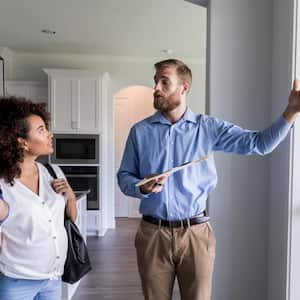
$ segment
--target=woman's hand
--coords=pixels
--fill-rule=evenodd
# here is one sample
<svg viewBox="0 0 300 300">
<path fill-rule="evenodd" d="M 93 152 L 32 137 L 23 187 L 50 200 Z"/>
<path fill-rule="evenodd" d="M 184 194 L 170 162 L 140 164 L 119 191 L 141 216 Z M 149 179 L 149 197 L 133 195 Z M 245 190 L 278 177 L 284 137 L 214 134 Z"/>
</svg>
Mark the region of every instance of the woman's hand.
<svg viewBox="0 0 300 300">
<path fill-rule="evenodd" d="M 76 198 L 75 197 L 74 193 L 72 189 L 66 179 L 60 178 L 61 179 L 57 179 L 53 180 L 52 185 L 52 186 L 55 191 L 56 192 L 63 195 L 64 196 L 68 199 L 72 198 Z"/>
<path fill-rule="evenodd" d="M 66 213 L 69 218 L 74 222 L 76 221 L 77 216 L 77 212 L 76 197 L 72 189 L 66 179 L 60 178 L 61 179 L 57 179 L 53 180 L 52 185 L 53 189 L 58 193 L 61 194 L 66 197 L 67 201 L 66 206 Z"/>
</svg>

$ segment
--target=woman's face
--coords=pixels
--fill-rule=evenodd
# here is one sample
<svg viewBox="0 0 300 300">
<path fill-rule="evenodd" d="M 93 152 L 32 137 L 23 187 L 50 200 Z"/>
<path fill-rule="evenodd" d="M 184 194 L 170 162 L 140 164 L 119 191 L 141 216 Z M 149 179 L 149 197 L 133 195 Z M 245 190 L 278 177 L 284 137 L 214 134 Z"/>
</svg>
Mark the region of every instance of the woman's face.
<svg viewBox="0 0 300 300">
<path fill-rule="evenodd" d="M 53 148 L 52 143 L 53 135 L 46 127 L 45 123 L 41 117 L 37 115 L 32 115 L 27 118 L 27 120 L 29 127 L 28 137 L 24 141 L 24 149 L 26 154 L 33 156 L 47 155 L 53 153 Z"/>
</svg>

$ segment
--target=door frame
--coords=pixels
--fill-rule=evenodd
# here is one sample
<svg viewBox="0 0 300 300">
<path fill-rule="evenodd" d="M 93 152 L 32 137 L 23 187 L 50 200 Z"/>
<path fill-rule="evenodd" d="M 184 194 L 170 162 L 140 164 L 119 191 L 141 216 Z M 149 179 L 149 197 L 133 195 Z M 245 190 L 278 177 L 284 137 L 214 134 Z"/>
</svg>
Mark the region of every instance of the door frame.
<svg viewBox="0 0 300 300">
<path fill-rule="evenodd" d="M 299 184 L 300 172 L 300 159 L 299 155 L 300 151 L 300 121 L 298 116 L 298 120 L 296 120 L 294 126 L 291 130 L 289 161 L 289 198 L 287 244 L 287 268 L 286 283 L 287 281 L 286 290 L 286 299 L 291 300 L 298 299 L 300 294 L 300 286 L 297 284 L 300 273 L 300 258 L 299 254 L 300 248 L 300 200 L 300 188 Z M 293 21 L 291 38 L 292 48 L 291 79 L 297 78 L 297 74 L 300 74 L 300 53 L 297 56 L 297 52 L 300 52 L 300 14 L 299 0 L 293 0 L 292 5 Z"/>
</svg>

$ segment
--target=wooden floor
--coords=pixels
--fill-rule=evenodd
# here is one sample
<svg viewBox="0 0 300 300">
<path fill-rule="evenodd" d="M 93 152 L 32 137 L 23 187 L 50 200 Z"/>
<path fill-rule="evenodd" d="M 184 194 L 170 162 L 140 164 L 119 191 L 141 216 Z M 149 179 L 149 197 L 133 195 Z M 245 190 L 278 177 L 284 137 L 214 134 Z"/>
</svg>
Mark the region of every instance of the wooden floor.
<svg viewBox="0 0 300 300">
<path fill-rule="evenodd" d="M 92 237 L 88 237 L 88 247 L 93 269 L 90 273 L 83 278 L 78 289 L 72 299 L 73 300 L 139 300 L 143 299 L 137 267 L 134 244 L 134 238 L 139 221 L 139 219 L 118 218 L 116 224 L 116 230 L 109 230 L 102 238 Z M 177 286 L 174 292 L 174 300 L 180 299 Z"/>
</svg>

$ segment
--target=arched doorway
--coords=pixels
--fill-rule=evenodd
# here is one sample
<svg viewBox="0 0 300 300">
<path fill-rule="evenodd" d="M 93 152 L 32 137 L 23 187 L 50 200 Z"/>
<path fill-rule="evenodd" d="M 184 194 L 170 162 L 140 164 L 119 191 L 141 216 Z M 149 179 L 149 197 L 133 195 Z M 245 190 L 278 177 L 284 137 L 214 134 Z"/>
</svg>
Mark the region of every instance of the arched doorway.
<svg viewBox="0 0 300 300">
<path fill-rule="evenodd" d="M 114 138 L 115 150 L 115 172 L 117 172 L 120 166 L 121 161 L 125 145 L 130 129 L 134 124 L 154 113 L 153 102 L 153 89 L 145 86 L 130 86 L 121 90 L 114 95 L 114 132 L 115 140 Z M 138 206 L 139 208 L 139 200 L 125 195 L 120 190 L 115 180 L 115 217 L 139 217 Z"/>
</svg>

